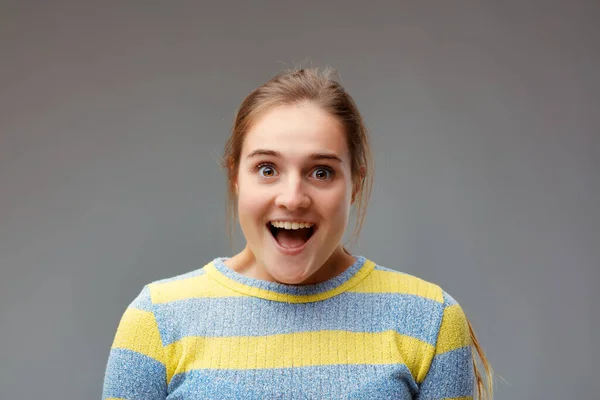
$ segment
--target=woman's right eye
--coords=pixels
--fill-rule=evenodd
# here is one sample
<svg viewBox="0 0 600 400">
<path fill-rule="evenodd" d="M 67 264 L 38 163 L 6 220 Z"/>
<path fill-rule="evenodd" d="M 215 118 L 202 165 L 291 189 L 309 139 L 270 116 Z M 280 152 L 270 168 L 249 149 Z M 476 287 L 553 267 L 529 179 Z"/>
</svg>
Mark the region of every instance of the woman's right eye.
<svg viewBox="0 0 600 400">
<path fill-rule="evenodd" d="M 262 163 L 262 164 L 257 165 L 256 169 L 262 177 L 266 177 L 267 178 L 272 177 L 276 175 L 276 171 L 273 165 L 271 164 L 266 163 Z"/>
</svg>

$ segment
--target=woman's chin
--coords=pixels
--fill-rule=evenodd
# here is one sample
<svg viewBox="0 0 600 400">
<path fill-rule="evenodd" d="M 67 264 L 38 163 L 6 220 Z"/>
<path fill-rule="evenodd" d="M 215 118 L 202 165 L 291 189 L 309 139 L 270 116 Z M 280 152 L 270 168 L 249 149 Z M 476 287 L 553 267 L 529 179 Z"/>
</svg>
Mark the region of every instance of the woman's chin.
<svg viewBox="0 0 600 400">
<path fill-rule="evenodd" d="M 280 265 L 276 271 L 271 271 L 270 276 L 277 282 L 282 284 L 293 285 L 304 285 L 310 278 L 312 274 L 308 272 L 308 268 L 298 268 L 296 265 L 288 270 L 282 270 Z"/>
</svg>

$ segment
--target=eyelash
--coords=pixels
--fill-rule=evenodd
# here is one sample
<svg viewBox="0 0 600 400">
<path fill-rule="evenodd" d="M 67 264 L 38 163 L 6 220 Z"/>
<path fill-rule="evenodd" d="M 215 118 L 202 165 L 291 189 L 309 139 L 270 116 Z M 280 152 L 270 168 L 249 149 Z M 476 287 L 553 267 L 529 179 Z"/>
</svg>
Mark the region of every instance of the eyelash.
<svg viewBox="0 0 600 400">
<path fill-rule="evenodd" d="M 319 170 L 324 170 L 328 172 L 329 174 L 329 178 L 327 179 L 316 179 L 323 181 L 332 179 L 335 173 L 335 171 L 330 167 L 323 165 L 321 165 L 314 168 L 313 172 Z M 259 172 L 263 167 L 267 167 L 271 168 L 275 170 L 275 166 L 273 163 L 267 162 L 262 162 L 258 164 L 253 168 L 253 172 Z M 269 177 L 264 177 L 267 178 Z"/>
</svg>

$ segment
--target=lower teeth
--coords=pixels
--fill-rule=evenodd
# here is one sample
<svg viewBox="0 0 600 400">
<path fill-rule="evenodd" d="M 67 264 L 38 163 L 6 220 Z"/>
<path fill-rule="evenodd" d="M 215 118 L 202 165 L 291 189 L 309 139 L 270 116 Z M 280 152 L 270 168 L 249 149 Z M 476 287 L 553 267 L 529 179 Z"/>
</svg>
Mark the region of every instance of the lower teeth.
<svg viewBox="0 0 600 400">
<path fill-rule="evenodd" d="M 299 248 L 303 246 L 310 238 L 313 232 L 311 228 L 306 228 L 295 230 L 289 230 L 276 228 L 272 232 L 275 239 L 282 247 L 290 249 Z"/>
</svg>

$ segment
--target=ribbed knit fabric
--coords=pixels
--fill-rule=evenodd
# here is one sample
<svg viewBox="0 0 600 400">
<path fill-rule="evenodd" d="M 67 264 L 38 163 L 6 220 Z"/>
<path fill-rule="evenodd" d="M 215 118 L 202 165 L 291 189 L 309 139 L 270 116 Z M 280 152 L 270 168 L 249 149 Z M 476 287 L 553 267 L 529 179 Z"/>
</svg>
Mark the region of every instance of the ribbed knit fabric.
<svg viewBox="0 0 600 400">
<path fill-rule="evenodd" d="M 231 270 L 218 258 L 196 271 L 147 285 L 126 310 L 120 322 L 109 356 L 103 390 L 103 399 L 151 400 L 244 399 L 472 399 L 473 375 L 469 334 L 465 316 L 459 304 L 438 286 L 410 275 L 379 266 L 361 256 L 355 256 L 356 262 L 343 273 L 326 282 L 304 286 L 292 286 L 245 277 Z"/>
</svg>

